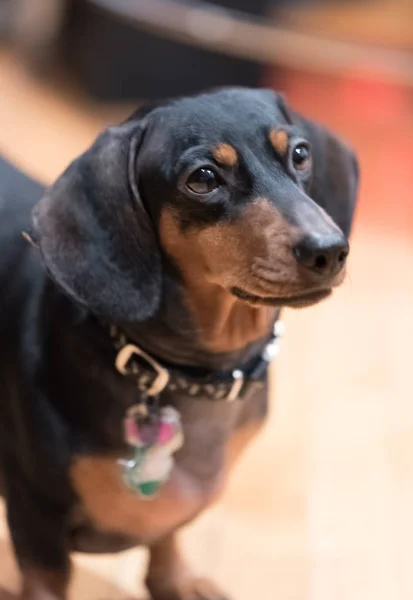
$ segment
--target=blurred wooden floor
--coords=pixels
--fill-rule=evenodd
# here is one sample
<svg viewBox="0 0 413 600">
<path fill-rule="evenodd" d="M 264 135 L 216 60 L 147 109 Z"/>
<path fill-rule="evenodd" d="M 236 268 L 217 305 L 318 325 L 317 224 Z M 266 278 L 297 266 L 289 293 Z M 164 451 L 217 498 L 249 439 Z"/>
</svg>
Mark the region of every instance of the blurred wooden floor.
<svg viewBox="0 0 413 600">
<path fill-rule="evenodd" d="M 285 314 L 288 327 L 272 390 L 272 414 L 268 427 L 240 465 L 222 502 L 186 533 L 185 542 L 196 567 L 220 581 L 237 600 L 403 600 L 413 598 L 413 404 L 411 363 L 413 332 L 413 126 L 412 100 L 401 91 L 366 83 L 324 80 L 290 74 L 281 84 L 297 108 L 334 126 L 356 144 L 362 163 L 362 192 L 352 246 L 350 274 L 345 284 L 333 299 L 315 308 Z M 50 182 L 73 156 L 82 150 L 108 120 L 108 113 L 66 93 L 61 94 L 34 82 L 6 56 L 0 56 L 0 150 L 32 173 Z M 115 557 L 78 557 L 72 600 L 111 600 L 145 596 L 137 583 L 146 558 L 140 550 Z M 17 578 L 4 527 L 0 516 L 0 587 L 15 590 Z"/>
</svg>

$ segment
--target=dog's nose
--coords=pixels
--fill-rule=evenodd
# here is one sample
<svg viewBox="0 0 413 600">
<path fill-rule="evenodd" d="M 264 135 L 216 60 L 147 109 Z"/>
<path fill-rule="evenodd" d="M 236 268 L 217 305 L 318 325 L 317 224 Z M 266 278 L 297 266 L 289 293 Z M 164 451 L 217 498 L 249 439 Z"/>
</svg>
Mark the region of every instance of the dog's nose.
<svg viewBox="0 0 413 600">
<path fill-rule="evenodd" d="M 346 261 L 349 251 L 349 246 L 347 241 L 342 232 L 338 231 L 326 236 L 307 236 L 301 239 L 294 249 L 294 253 L 299 264 L 314 272 L 316 272 L 321 275 L 335 275 L 342 269 Z"/>
</svg>

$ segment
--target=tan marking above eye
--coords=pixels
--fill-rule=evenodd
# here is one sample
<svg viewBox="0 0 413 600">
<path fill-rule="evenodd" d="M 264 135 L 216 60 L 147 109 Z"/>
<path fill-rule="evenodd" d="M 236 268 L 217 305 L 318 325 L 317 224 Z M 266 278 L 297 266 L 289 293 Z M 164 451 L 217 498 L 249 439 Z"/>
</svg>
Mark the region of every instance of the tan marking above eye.
<svg viewBox="0 0 413 600">
<path fill-rule="evenodd" d="M 236 150 L 230 145 L 226 143 L 221 143 L 212 150 L 213 158 L 220 164 L 227 166 L 234 166 L 238 163 L 238 158 Z"/>
<path fill-rule="evenodd" d="M 270 132 L 269 137 L 272 145 L 277 153 L 282 156 L 286 154 L 289 144 L 289 140 L 287 132 L 283 130 L 272 129 Z"/>
</svg>

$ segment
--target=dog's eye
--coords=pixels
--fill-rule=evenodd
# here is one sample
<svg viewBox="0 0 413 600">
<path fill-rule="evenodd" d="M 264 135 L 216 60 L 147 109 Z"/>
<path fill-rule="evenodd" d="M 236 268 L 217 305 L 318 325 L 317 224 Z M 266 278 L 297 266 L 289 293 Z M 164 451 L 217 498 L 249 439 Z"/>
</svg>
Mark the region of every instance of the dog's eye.
<svg viewBox="0 0 413 600">
<path fill-rule="evenodd" d="M 206 167 L 202 167 L 193 172 L 186 181 L 186 185 L 189 190 L 197 194 L 207 194 L 211 192 L 219 186 L 219 182 L 217 174 L 211 169 Z"/>
<path fill-rule="evenodd" d="M 293 148 L 292 153 L 292 161 L 293 165 L 296 170 L 303 170 L 307 169 L 310 163 L 311 159 L 311 154 L 310 147 L 305 142 L 300 142 Z"/>
</svg>

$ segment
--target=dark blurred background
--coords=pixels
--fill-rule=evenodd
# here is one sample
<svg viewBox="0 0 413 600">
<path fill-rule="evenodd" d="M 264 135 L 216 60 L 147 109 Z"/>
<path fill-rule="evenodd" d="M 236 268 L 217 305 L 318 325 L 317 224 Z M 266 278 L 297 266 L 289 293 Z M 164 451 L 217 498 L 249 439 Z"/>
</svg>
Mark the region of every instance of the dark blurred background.
<svg viewBox="0 0 413 600">
<path fill-rule="evenodd" d="M 272 382 L 272 414 L 267 428 L 242 461 L 221 503 L 186 533 L 185 542 L 197 568 L 215 577 L 237 600 L 403 600 L 413 598 L 412 542 L 413 536 L 413 412 L 411 367 L 413 318 L 413 0 L 208 0 L 0 0 L 0 153 L 48 184 L 110 123 L 121 120 L 142 101 L 224 85 L 269 86 L 282 91 L 296 109 L 336 130 L 356 148 L 361 166 L 361 190 L 351 245 L 349 277 L 332 299 L 307 311 L 286 312 L 287 332 Z M 141 551 L 115 557 L 78 557 L 73 600 L 125 599 L 136 595 L 138 575 L 145 561 Z M 0 586 L 14 590 L 18 582 L 0 507 Z"/>
<path fill-rule="evenodd" d="M 191 0 L 0 0 L 3 39 L 10 41 L 21 58 L 32 69 L 43 75 L 55 69 L 67 71 L 92 96 L 101 100 L 134 100 L 192 93 L 207 87 L 225 85 L 260 85 L 265 81 L 268 68 L 301 67 L 331 72 L 366 66 L 371 61 L 370 68 L 381 65 L 384 72 L 390 67 L 401 79 L 412 76 L 412 69 L 405 64 L 406 56 L 377 51 L 382 48 L 411 51 L 413 13 L 411 0 L 211 0 L 204 2 Z"/>
</svg>

